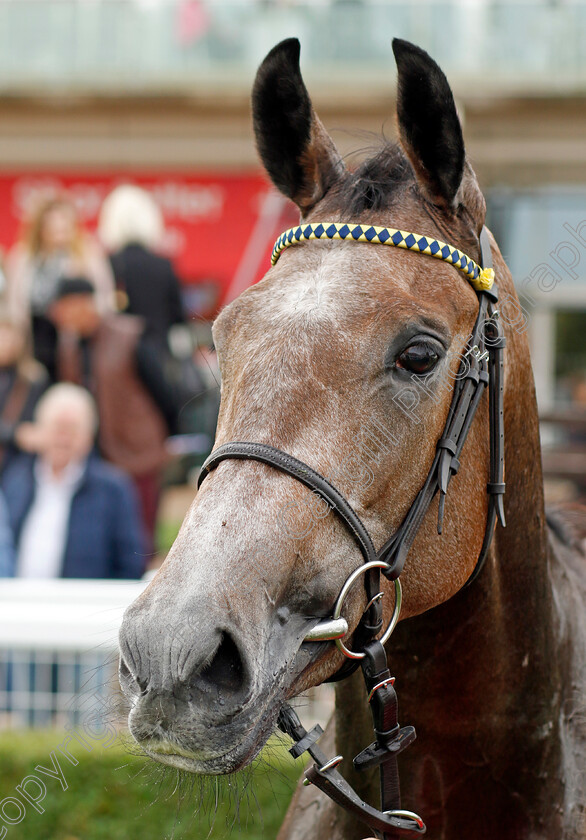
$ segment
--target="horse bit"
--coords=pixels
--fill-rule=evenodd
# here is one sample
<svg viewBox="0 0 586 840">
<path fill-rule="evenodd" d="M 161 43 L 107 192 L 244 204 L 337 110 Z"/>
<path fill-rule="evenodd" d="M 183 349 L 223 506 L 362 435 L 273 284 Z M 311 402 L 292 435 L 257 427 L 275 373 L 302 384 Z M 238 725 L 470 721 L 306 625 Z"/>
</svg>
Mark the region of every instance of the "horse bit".
<svg viewBox="0 0 586 840">
<path fill-rule="evenodd" d="M 316 762 L 305 771 L 304 784 L 313 784 L 375 832 L 382 840 L 425 833 L 424 821 L 415 813 L 401 808 L 397 755 L 416 739 L 415 728 L 398 724 L 397 698 L 383 645 L 389 640 L 399 618 L 402 597 L 399 577 L 408 553 L 434 497 L 439 491 L 438 533 L 441 533 L 446 494 L 451 477 L 458 471 L 460 454 L 486 386 L 489 392 L 490 466 L 488 492 L 488 510 L 484 539 L 477 563 L 466 585 L 478 577 L 488 552 L 497 519 L 505 526 L 503 502 L 504 488 L 503 353 L 505 342 L 500 325 L 488 229 L 483 227 L 480 236 L 480 266 L 456 248 L 428 237 L 387 228 L 354 224 L 325 223 L 303 225 L 284 232 L 277 241 L 271 258 L 274 265 L 283 249 L 310 239 L 337 239 L 389 245 L 423 253 L 450 263 L 463 273 L 478 293 L 479 312 L 467 348 L 463 353 L 448 416 L 428 476 L 399 528 L 377 552 L 362 521 L 345 498 L 325 477 L 289 454 L 267 445 L 253 442 L 230 442 L 215 449 L 203 465 L 198 485 L 224 459 L 258 460 L 296 479 L 324 499 L 350 531 L 365 561 L 348 577 L 336 601 L 331 619 L 318 622 L 305 637 L 306 642 L 334 641 L 347 660 L 329 682 L 345 678 L 361 664 L 376 740 L 352 760 L 357 771 L 380 767 L 381 810 L 365 803 L 336 770 L 343 756 L 328 759 L 315 743 L 324 731 L 318 724 L 308 733 L 291 707 L 283 705 L 277 725 L 296 742 L 289 751 L 295 759 L 307 751 Z M 365 576 L 367 607 L 353 635 L 354 651 L 343 642 L 349 628 L 341 612 L 348 592 L 361 575 Z M 380 572 L 395 584 L 394 614 L 379 640 L 375 638 L 382 629 Z"/>
</svg>

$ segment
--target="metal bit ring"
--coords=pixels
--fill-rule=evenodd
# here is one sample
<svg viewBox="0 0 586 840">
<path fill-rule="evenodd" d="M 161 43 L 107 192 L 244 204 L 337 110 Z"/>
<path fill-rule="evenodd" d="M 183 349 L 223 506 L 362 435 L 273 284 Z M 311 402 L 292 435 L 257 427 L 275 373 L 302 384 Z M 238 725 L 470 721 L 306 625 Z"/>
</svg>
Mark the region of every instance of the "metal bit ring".
<svg viewBox="0 0 586 840">
<path fill-rule="evenodd" d="M 346 596 L 354 583 L 359 576 L 374 568 L 384 569 L 390 567 L 383 561 L 378 560 L 371 561 L 357 568 L 347 579 L 339 595 L 334 608 L 333 615 L 333 619 L 339 619 Z M 383 645 L 388 641 L 398 621 L 401 608 L 402 598 L 402 587 L 398 578 L 394 580 L 395 590 L 395 604 L 393 613 L 390 622 L 379 640 Z M 341 638 L 337 638 L 335 643 L 339 650 L 348 658 L 358 660 L 364 658 L 365 653 L 355 652 L 345 646 Z"/>
</svg>

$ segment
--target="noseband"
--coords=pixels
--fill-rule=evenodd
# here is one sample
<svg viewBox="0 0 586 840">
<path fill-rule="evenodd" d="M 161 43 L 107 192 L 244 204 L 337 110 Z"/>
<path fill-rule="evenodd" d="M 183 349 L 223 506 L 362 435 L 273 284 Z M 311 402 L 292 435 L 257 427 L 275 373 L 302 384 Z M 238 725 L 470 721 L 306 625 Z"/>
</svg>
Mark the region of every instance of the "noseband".
<svg viewBox="0 0 586 840">
<path fill-rule="evenodd" d="M 446 496 L 451 478 L 460 469 L 459 457 L 486 387 L 489 392 L 489 420 L 490 458 L 487 517 L 482 548 L 467 586 L 480 574 L 489 549 L 497 519 L 505 526 L 503 501 L 504 485 L 503 351 L 506 344 L 499 322 L 489 237 L 485 226 L 479 238 L 481 265 L 452 246 L 429 237 L 393 229 L 355 224 L 322 223 L 302 226 L 285 231 L 276 242 L 271 260 L 274 266 L 284 248 L 313 239 L 334 239 L 388 245 L 422 253 L 450 263 L 464 275 L 477 292 L 480 307 L 468 345 L 461 359 L 448 416 L 426 479 L 398 530 L 377 551 L 364 524 L 342 494 L 326 478 L 301 461 L 275 447 L 253 442 L 230 442 L 215 449 L 203 465 L 198 484 L 224 459 L 258 460 L 294 478 L 321 497 L 346 525 L 365 560 L 348 578 L 334 606 L 332 618 L 316 624 L 305 637 L 306 642 L 334 641 L 347 660 L 330 681 L 342 680 L 361 664 L 373 717 L 376 740 L 353 760 L 357 771 L 381 767 L 381 811 L 363 802 L 335 769 L 342 756 L 329 761 L 315 744 L 323 730 L 318 726 L 307 733 L 292 709 L 284 705 L 279 718 L 279 727 L 296 742 L 290 751 L 295 758 L 307 750 L 317 762 L 306 771 L 304 783 L 314 784 L 385 839 L 426 832 L 423 821 L 415 813 L 401 809 L 396 756 L 416 738 L 413 727 L 399 727 L 397 720 L 397 701 L 383 646 L 397 623 L 401 605 L 401 587 L 399 579 L 409 551 L 435 495 L 439 493 L 438 534 L 442 529 Z M 353 634 L 353 650 L 342 641 L 350 629 L 341 614 L 346 595 L 358 577 L 364 573 L 367 607 Z M 393 615 L 380 640 L 376 638 L 382 629 L 380 573 L 395 584 L 395 605 Z"/>
</svg>

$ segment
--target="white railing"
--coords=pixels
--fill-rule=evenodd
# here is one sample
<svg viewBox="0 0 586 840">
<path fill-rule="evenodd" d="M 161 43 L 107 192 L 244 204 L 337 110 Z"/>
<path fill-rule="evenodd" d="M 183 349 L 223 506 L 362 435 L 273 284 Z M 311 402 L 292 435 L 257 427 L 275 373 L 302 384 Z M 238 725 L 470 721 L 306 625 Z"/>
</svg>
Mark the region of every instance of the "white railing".
<svg viewBox="0 0 586 840">
<path fill-rule="evenodd" d="M 146 584 L 141 581 L 68 580 L 43 580 L 1 579 L 0 584 L 0 648 L 50 650 L 54 649 L 87 652 L 100 648 L 111 653 L 117 649 L 117 634 L 124 610 L 143 590 Z"/>
<path fill-rule="evenodd" d="M 147 582 L 75 580 L 53 580 L 47 581 L 0 579 L 0 728 L 35 727 L 79 725 L 90 714 L 95 717 L 97 710 L 111 710 L 117 706 L 120 693 L 117 677 L 118 653 L 117 637 L 124 610 L 145 588 Z M 298 701 L 306 725 L 326 722 L 333 707 L 333 687 L 328 685 L 313 689 Z"/>
<path fill-rule="evenodd" d="M 124 610 L 144 590 L 145 582 L 124 581 L 58 580 L 42 581 L 1 579 L 0 584 L 0 727 L 61 725 L 77 723 L 83 710 L 98 700 L 109 701 L 118 692 L 116 676 L 117 664 L 117 637 Z"/>
</svg>

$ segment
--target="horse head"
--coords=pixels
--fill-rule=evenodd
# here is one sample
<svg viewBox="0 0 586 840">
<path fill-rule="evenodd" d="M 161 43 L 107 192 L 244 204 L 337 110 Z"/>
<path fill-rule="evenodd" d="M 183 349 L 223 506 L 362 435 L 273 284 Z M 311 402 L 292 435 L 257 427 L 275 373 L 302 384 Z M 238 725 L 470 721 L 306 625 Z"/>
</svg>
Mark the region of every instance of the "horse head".
<svg viewBox="0 0 586 840">
<path fill-rule="evenodd" d="M 221 366 L 222 390 L 215 448 L 231 441 L 257 442 L 288 452 L 330 480 L 352 505 L 378 548 L 399 528 L 426 479 L 449 411 L 457 372 L 478 313 L 478 296 L 461 272 L 443 260 L 367 242 L 315 240 L 287 247 L 265 277 L 222 311 L 212 331 Z M 147 589 L 127 610 L 120 635 L 120 680 L 131 707 L 128 725 L 145 752 L 165 764 L 199 773 L 226 774 L 248 764 L 265 744 L 287 699 L 333 676 L 345 660 L 332 643 L 305 641 L 310 630 L 330 613 L 347 578 L 362 562 L 353 536 L 321 496 L 286 474 L 256 460 L 233 459 L 221 461 L 202 483 L 167 559 Z M 304 224 L 357 223 L 412 231 L 448 243 L 480 263 L 479 237 L 485 221 L 485 203 L 465 153 L 461 127 L 451 90 L 443 73 L 425 52 L 403 40 L 393 42 L 399 77 L 397 107 L 400 144 L 386 144 L 350 172 L 314 110 L 299 69 L 299 43 L 292 38 L 277 45 L 260 66 L 253 89 L 254 130 L 260 157 L 275 186 L 298 206 Z M 438 498 L 434 499 L 412 545 L 403 574 L 403 617 L 416 616 L 451 598 L 471 576 L 482 546 L 487 518 L 486 486 L 489 472 L 488 404 L 484 399 L 460 457 L 461 465 L 447 501 L 441 537 L 437 534 Z M 355 585 L 344 603 L 349 645 L 368 601 L 363 587 Z M 490 240 L 501 293 L 513 287 L 495 244 Z M 388 622 L 394 607 L 393 585 L 385 581 L 384 616 Z"/>
</svg>

